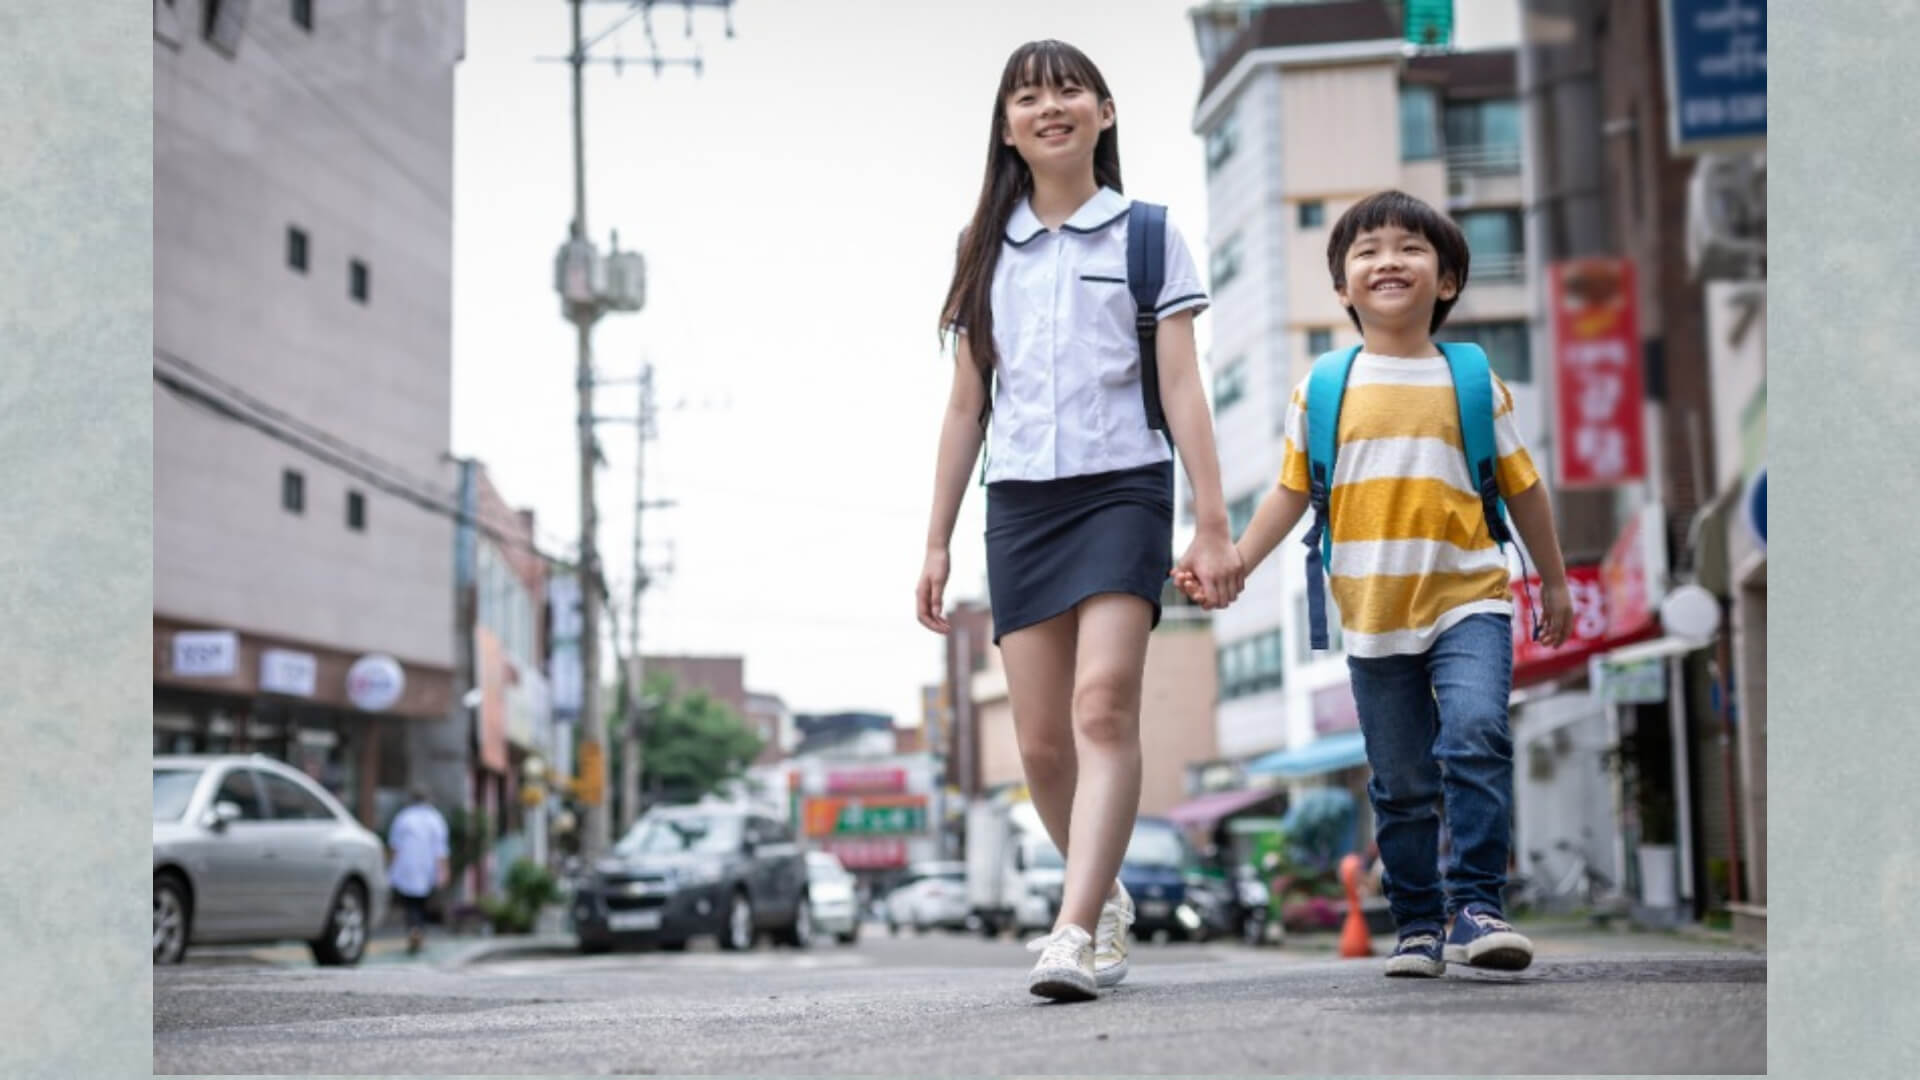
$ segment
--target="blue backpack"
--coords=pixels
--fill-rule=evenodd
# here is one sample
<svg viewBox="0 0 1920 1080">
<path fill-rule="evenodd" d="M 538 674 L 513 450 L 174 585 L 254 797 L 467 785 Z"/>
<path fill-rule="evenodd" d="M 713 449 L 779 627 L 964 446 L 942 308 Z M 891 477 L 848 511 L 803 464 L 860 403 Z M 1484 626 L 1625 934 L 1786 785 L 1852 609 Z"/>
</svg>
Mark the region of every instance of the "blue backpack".
<svg viewBox="0 0 1920 1080">
<path fill-rule="evenodd" d="M 1337 450 L 1338 419 L 1347 378 L 1360 346 L 1325 353 L 1316 360 L 1309 379 L 1307 394 L 1307 429 L 1309 472 L 1309 498 L 1314 520 L 1303 541 L 1307 549 L 1307 591 L 1309 614 L 1310 649 L 1329 649 L 1325 597 L 1325 572 L 1331 561 L 1330 501 Z M 1486 355 L 1477 344 L 1439 344 L 1450 369 L 1459 410 L 1465 455 L 1491 534 L 1504 556 L 1507 544 L 1513 540 L 1497 481 L 1498 452 L 1494 430 L 1494 407 L 1492 377 Z M 1541 636 L 1536 619 L 1533 637 Z"/>
<path fill-rule="evenodd" d="M 1129 205 L 1127 246 L 1128 286 L 1136 306 L 1135 327 L 1141 353 L 1140 379 L 1146 423 L 1149 429 L 1161 431 L 1171 450 L 1174 444 L 1164 416 L 1158 381 L 1157 356 L 1157 303 L 1164 284 L 1166 206 L 1136 200 Z M 980 417 L 982 428 L 988 423 L 992 409 L 993 375 L 989 372 L 984 374 L 986 398 Z M 984 485 L 987 461 L 983 448 L 980 479 Z"/>
</svg>

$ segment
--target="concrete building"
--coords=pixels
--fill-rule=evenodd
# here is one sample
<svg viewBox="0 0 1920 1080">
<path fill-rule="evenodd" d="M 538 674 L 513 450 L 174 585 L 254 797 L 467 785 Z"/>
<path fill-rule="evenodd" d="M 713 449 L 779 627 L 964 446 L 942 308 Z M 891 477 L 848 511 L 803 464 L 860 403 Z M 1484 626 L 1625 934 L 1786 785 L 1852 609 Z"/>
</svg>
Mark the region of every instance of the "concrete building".
<svg viewBox="0 0 1920 1080">
<path fill-rule="evenodd" d="M 1543 411 L 1534 391 L 1523 211 L 1521 125 L 1516 83 L 1517 10 L 1492 19 L 1494 5 L 1436 6 L 1357 2 L 1202 6 L 1191 13 L 1205 73 L 1192 127 L 1204 140 L 1209 181 L 1207 238 L 1211 256 L 1213 406 L 1232 530 L 1238 536 L 1279 473 L 1287 401 L 1320 352 L 1359 343 L 1359 335 L 1333 291 L 1326 250 L 1332 224 L 1356 201 L 1383 189 L 1402 189 L 1451 214 L 1466 234 L 1473 255 L 1467 286 L 1440 337 L 1481 343 L 1513 393 L 1524 439 L 1541 446 Z M 1296 788 L 1332 781 L 1357 790 L 1365 771 L 1337 625 L 1330 653 L 1307 648 L 1303 524 L 1249 579 L 1242 598 L 1214 619 L 1220 686 L 1217 772 L 1261 758 Z M 1408 40 L 1430 37 L 1414 17 L 1443 9 L 1450 48 L 1418 50 Z"/>
<path fill-rule="evenodd" d="M 333 790 L 367 825 L 382 827 L 409 784 L 408 732 L 455 712 L 454 471 L 449 449 L 454 69 L 465 51 L 463 0 L 376 5 L 252 5 L 180 0 L 154 6 L 154 751 L 261 750 L 295 763 Z"/>
</svg>

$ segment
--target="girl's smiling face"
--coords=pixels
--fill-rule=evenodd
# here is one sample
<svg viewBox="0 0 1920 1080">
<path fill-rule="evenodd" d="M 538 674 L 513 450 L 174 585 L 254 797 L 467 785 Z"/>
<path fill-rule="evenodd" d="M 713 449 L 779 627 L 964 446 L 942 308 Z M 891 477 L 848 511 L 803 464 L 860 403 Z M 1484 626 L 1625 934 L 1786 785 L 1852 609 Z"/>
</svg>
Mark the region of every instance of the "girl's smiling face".
<svg viewBox="0 0 1920 1080">
<path fill-rule="evenodd" d="M 1090 159 L 1102 132 L 1112 127 L 1115 119 L 1114 105 L 1070 75 L 1056 82 L 1049 80 L 1024 81 L 1008 94 L 1004 103 L 1005 121 L 1003 143 L 1014 148 L 1032 169 L 1049 169 Z"/>
</svg>

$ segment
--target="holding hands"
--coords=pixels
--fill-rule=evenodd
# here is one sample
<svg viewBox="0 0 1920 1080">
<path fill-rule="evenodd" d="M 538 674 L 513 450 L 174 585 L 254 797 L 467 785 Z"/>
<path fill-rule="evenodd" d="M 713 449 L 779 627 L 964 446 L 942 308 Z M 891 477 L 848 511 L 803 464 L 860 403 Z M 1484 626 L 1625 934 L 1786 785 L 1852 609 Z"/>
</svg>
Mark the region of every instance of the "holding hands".
<svg viewBox="0 0 1920 1080">
<path fill-rule="evenodd" d="M 1223 535 L 1202 531 L 1194 539 L 1171 573 L 1175 584 L 1205 610 L 1218 610 L 1226 607 L 1236 599 L 1244 587 L 1247 568 L 1239 550 Z"/>
</svg>

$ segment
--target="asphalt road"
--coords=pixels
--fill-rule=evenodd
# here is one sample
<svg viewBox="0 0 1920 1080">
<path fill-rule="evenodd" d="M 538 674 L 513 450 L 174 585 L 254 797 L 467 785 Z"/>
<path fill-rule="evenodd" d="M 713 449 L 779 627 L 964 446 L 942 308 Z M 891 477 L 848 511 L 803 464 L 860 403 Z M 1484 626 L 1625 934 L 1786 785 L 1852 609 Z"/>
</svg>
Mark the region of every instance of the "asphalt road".
<svg viewBox="0 0 1920 1080">
<path fill-rule="evenodd" d="M 1379 959 L 1341 960 L 1320 949 L 1137 944 L 1131 978 L 1097 1002 L 1061 1006 L 1029 996 L 1023 987 L 1030 956 L 1017 943 L 943 934 L 892 938 L 869 932 L 858 945 L 720 953 L 700 944 L 683 954 L 521 955 L 460 967 L 434 962 L 371 964 L 348 972 L 203 956 L 200 963 L 155 971 L 154 1068 L 156 1073 L 645 1075 L 653 1073 L 978 1075 L 982 1074 L 1511 1073 L 1765 1073 L 1766 964 L 1764 955 L 1649 934 L 1542 937 L 1535 966 L 1516 975 L 1455 968 L 1440 980 L 1386 980 Z"/>
</svg>

